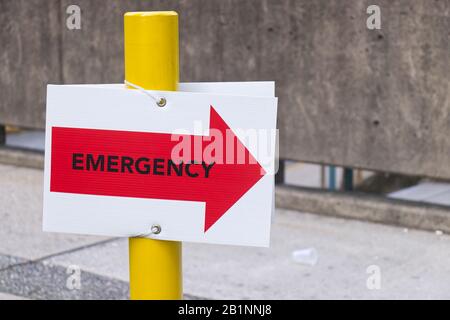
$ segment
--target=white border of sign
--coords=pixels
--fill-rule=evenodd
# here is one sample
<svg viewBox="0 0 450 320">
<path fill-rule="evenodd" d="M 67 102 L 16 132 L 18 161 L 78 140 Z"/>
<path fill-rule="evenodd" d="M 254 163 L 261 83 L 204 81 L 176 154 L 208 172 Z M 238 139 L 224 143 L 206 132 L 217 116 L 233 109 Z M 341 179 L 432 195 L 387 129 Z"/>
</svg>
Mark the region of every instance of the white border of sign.
<svg viewBox="0 0 450 320">
<path fill-rule="evenodd" d="M 209 109 L 211 104 L 232 129 L 259 129 L 272 130 L 271 135 L 275 135 L 277 108 L 277 100 L 274 96 L 274 82 L 251 82 L 235 83 L 181 83 L 179 92 L 154 92 L 167 98 L 168 103 L 165 108 L 156 108 L 148 97 L 136 90 L 128 90 L 121 84 L 99 85 L 49 85 L 47 90 L 47 108 L 45 170 L 44 185 L 44 212 L 43 227 L 44 231 L 130 237 L 148 233 L 151 226 L 155 223 L 162 225 L 162 233 L 147 237 L 157 239 L 256 246 L 269 246 L 271 216 L 274 206 L 274 173 L 275 137 L 269 141 L 272 152 L 270 161 L 260 158 L 257 151 L 258 145 L 248 145 L 237 130 L 236 134 L 262 166 L 268 174 L 259 181 L 214 225 L 204 234 L 205 203 L 196 202 L 73 194 L 50 192 L 51 130 L 52 126 L 150 132 L 176 133 L 182 128 L 188 134 L 207 134 L 209 126 Z"/>
</svg>

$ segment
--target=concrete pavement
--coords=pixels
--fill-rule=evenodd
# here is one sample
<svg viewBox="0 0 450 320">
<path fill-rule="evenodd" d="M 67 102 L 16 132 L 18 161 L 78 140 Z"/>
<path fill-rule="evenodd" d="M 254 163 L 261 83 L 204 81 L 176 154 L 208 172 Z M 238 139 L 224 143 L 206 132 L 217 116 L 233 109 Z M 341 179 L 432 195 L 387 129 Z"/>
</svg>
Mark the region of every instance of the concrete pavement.
<svg viewBox="0 0 450 320">
<path fill-rule="evenodd" d="M 204 298 L 217 299 L 319 299 L 432 298 L 439 299 L 450 298 L 450 236 L 377 224 L 328 217 L 277 209 L 274 219 L 272 234 L 272 244 L 270 249 L 185 243 L 183 248 L 184 290 L 188 299 Z M 42 198 L 42 183 L 43 175 L 41 170 L 0 165 L 0 279 L 0 299 L 20 298 L 47 299 L 126 299 L 128 295 L 128 264 L 127 239 L 119 239 L 45 233 L 41 232 Z M 292 251 L 311 247 L 316 249 L 319 257 L 317 264 L 312 266 L 295 262 L 292 258 Z M 80 268 L 80 289 L 72 288 L 69 281 L 74 269 Z M 367 286 L 367 281 L 379 276 L 381 288 L 370 290 Z M 368 266 L 375 266 L 380 274 L 367 274 Z"/>
<path fill-rule="evenodd" d="M 2 293 L 0 293 L 0 300 L 24 300 L 24 298 L 8 294 Z"/>
</svg>

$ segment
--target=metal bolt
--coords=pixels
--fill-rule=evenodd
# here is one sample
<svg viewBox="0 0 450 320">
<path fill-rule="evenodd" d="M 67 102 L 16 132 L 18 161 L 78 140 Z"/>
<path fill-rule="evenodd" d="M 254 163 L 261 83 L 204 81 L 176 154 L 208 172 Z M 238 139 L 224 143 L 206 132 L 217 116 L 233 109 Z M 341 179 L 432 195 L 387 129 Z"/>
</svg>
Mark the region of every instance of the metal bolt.
<svg viewBox="0 0 450 320">
<path fill-rule="evenodd" d="M 164 107 L 165 106 L 167 102 L 165 98 L 160 98 L 158 102 L 157 101 L 157 105 L 160 107 Z"/>
<path fill-rule="evenodd" d="M 159 234 L 161 231 L 161 226 L 156 224 L 154 224 L 151 228 L 152 235 L 153 234 Z"/>
</svg>

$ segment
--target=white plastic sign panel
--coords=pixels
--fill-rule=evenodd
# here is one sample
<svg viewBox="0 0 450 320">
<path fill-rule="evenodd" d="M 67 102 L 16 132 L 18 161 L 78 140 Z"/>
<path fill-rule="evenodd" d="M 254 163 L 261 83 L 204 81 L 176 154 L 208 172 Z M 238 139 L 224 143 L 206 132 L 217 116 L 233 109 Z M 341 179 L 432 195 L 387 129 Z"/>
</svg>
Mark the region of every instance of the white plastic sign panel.
<svg viewBox="0 0 450 320">
<path fill-rule="evenodd" d="M 43 230 L 47 231 L 124 237 L 143 236 L 156 239 L 257 246 L 269 246 L 271 215 L 273 208 L 277 100 L 274 96 L 274 84 L 270 82 L 252 83 L 203 83 L 181 84 L 178 92 L 146 91 L 154 97 L 164 97 L 168 103 L 163 107 L 158 107 L 154 100 L 143 91 L 126 89 L 123 85 L 48 85 L 47 98 Z M 152 226 L 160 226 L 160 233 L 151 233 Z"/>
</svg>

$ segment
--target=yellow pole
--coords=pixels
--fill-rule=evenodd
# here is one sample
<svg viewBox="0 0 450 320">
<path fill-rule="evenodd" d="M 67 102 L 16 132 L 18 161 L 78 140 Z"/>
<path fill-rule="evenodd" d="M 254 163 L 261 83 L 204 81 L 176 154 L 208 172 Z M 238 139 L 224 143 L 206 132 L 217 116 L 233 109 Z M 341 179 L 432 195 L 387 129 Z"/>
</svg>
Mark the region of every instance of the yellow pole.
<svg viewBox="0 0 450 320">
<path fill-rule="evenodd" d="M 128 12 L 124 16 L 125 68 L 125 79 L 131 83 L 147 89 L 176 91 L 178 86 L 179 72 L 178 43 L 178 17 L 177 12 Z M 182 279 L 181 242 L 153 240 L 144 238 L 129 238 L 130 285 L 130 298 L 134 300 L 168 299 L 173 300 L 182 299 Z"/>
</svg>

